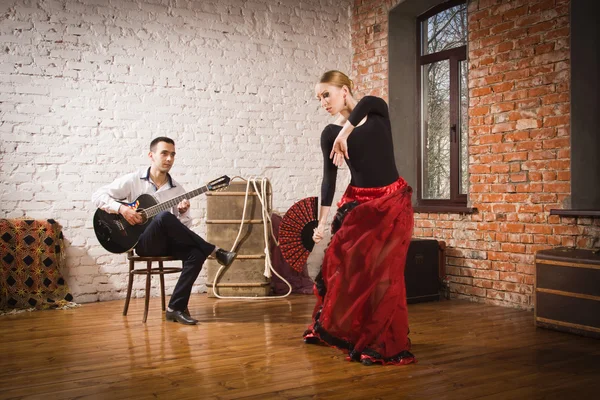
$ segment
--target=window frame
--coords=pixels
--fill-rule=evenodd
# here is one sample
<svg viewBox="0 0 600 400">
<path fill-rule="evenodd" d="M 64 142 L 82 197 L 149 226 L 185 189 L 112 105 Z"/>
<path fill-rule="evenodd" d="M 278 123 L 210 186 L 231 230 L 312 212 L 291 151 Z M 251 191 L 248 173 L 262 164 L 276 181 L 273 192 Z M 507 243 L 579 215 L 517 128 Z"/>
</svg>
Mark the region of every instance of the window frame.
<svg viewBox="0 0 600 400">
<path fill-rule="evenodd" d="M 467 5 L 467 0 L 450 0 L 434 7 L 417 17 L 417 30 L 416 39 L 417 51 L 416 55 L 417 83 L 417 93 L 418 97 L 417 106 L 418 121 L 417 126 L 417 206 L 434 208 L 438 211 L 444 211 L 444 207 L 451 211 L 455 211 L 467 207 L 468 193 L 459 194 L 461 173 L 460 160 L 461 155 L 460 142 L 460 61 L 467 62 L 467 45 L 453 48 L 434 53 L 422 55 L 422 23 L 434 15 L 450 8 L 463 4 Z M 422 115 L 423 92 L 422 92 L 423 66 L 429 64 L 445 60 L 449 60 L 450 88 L 450 116 L 449 127 L 455 127 L 448 132 L 450 136 L 450 199 L 429 199 L 423 198 L 423 163 L 424 159 L 423 148 Z M 468 125 L 465 133 L 468 141 Z"/>
</svg>

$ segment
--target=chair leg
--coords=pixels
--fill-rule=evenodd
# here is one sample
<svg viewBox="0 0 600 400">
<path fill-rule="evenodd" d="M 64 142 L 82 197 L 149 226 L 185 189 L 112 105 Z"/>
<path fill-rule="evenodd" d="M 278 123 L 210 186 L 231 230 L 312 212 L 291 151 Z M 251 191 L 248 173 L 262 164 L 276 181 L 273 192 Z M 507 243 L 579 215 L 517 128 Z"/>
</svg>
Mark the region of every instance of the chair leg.
<svg viewBox="0 0 600 400">
<path fill-rule="evenodd" d="M 130 259 L 129 264 L 129 274 L 128 283 L 127 294 L 123 312 L 123 315 L 126 316 L 128 311 L 132 289 L 133 281 L 134 273 L 133 275 L 134 265 L 134 261 Z"/>
<path fill-rule="evenodd" d="M 145 307 L 144 312 L 143 322 L 145 323 L 146 322 L 148 313 L 150 296 L 151 276 L 151 271 L 152 261 L 147 261 L 146 285 Z"/>
<path fill-rule="evenodd" d="M 166 311 L 165 299 L 165 295 L 163 267 L 163 262 L 159 261 L 160 278 L 160 288 L 161 292 L 162 310 Z"/>
</svg>

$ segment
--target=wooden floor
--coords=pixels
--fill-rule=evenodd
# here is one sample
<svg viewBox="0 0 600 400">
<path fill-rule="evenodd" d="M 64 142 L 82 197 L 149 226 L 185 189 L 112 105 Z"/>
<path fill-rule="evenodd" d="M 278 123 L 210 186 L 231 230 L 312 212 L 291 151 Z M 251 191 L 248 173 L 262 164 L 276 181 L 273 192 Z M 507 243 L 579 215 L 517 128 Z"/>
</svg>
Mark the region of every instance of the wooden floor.
<svg viewBox="0 0 600 400">
<path fill-rule="evenodd" d="M 0 316 L 0 399 L 20 398 L 161 399 L 377 399 L 593 399 L 600 393 L 600 341 L 533 327 L 533 313 L 454 300 L 411 305 L 409 311 L 413 349 L 419 363 L 406 366 L 368 366 L 347 362 L 341 352 L 328 347 L 302 344 L 301 335 L 309 321 L 314 301 L 312 295 L 295 295 L 281 300 L 259 301 L 232 301 L 209 298 L 205 295 L 193 295 L 190 308 L 191 314 L 202 322 L 195 327 L 163 321 L 159 300 L 153 298 L 147 324 L 142 323 L 143 300 L 133 300 L 128 317 L 121 316 L 123 301 L 86 304 L 76 309 L 44 311 Z"/>
</svg>

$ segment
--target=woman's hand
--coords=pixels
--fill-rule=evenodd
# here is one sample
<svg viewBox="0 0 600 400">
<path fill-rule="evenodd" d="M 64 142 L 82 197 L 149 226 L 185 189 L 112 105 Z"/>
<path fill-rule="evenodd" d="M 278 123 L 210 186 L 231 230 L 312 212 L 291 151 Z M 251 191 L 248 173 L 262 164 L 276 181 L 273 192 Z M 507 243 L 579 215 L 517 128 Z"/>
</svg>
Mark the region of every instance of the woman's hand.
<svg viewBox="0 0 600 400">
<path fill-rule="evenodd" d="M 319 224 L 317 227 L 317 228 L 314 229 L 312 238 L 316 245 L 317 242 L 318 243 L 323 239 L 324 235 L 324 225 Z"/>
<path fill-rule="evenodd" d="M 330 155 L 330 159 L 333 159 L 333 163 L 338 167 L 341 167 L 346 159 L 349 159 L 347 139 L 355 128 L 349 121 L 346 121 L 335 140 Z"/>
<path fill-rule="evenodd" d="M 343 159 L 349 159 L 348 150 L 347 140 L 347 136 L 340 133 L 335 140 L 333 146 L 332 150 L 330 154 L 330 159 L 333 159 L 333 164 L 338 167 L 342 166 L 345 160 Z"/>
<path fill-rule="evenodd" d="M 324 233 L 327 220 L 330 210 L 330 206 L 325 206 L 321 205 L 319 213 L 320 217 L 318 221 L 318 227 L 313 230 L 313 234 L 312 238 L 315 244 L 320 242 L 324 237 Z"/>
</svg>

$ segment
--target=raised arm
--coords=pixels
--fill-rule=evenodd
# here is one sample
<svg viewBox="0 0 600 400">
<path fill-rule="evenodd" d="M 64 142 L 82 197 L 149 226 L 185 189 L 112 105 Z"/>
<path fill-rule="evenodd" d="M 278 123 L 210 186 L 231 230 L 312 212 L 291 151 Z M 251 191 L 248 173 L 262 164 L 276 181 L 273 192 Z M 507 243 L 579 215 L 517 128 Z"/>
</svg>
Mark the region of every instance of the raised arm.
<svg viewBox="0 0 600 400">
<path fill-rule="evenodd" d="M 384 117 L 389 119 L 389 114 L 387 105 L 385 101 L 379 97 L 373 96 L 365 96 L 358 102 L 348 118 L 351 125 L 355 127 L 365 117 L 370 114 L 376 114 Z"/>
<path fill-rule="evenodd" d="M 387 105 L 383 99 L 375 96 L 365 96 L 355 106 L 336 138 L 331 149 L 329 156 L 333 161 L 333 165 L 339 166 L 343 165 L 344 159 L 349 159 L 347 140 L 354 129 L 367 115 L 374 114 L 382 116 L 389 120 L 389 114 Z"/>
</svg>

